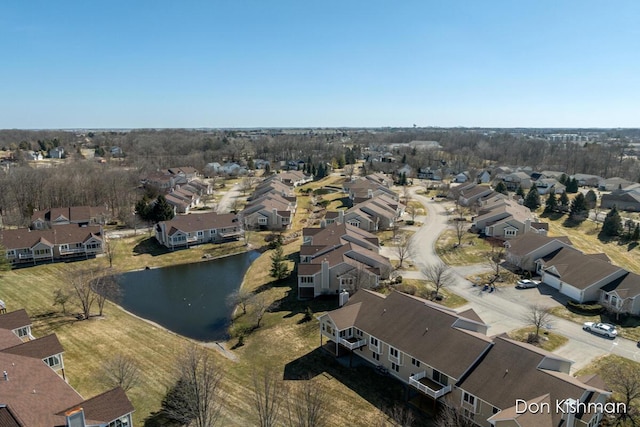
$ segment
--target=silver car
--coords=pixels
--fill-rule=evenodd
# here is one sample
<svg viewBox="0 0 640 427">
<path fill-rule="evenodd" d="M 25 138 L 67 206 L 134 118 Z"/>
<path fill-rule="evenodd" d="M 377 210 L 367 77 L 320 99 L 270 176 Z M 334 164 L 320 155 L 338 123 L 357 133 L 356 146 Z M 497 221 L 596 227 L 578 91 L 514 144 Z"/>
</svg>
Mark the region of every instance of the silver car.
<svg viewBox="0 0 640 427">
<path fill-rule="evenodd" d="M 538 286 L 540 282 L 535 280 L 525 279 L 521 279 L 523 280 L 518 280 L 517 283 L 516 288 L 521 289 L 533 288 Z"/>
<path fill-rule="evenodd" d="M 604 336 L 608 338 L 614 339 L 618 334 L 618 332 L 613 324 L 590 322 L 585 322 L 583 325 L 583 329 L 589 332 L 595 333 Z"/>
</svg>

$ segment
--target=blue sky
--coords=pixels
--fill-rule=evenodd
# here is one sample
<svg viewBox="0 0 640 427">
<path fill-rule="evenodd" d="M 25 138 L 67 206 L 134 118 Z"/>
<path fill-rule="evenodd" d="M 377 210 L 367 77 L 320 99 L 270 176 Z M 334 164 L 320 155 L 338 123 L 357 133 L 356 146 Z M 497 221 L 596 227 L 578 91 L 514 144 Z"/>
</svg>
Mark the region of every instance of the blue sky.
<svg viewBox="0 0 640 427">
<path fill-rule="evenodd" d="M 517 1 L 348 1 L 266 1 L 49 1 L 5 1 L 0 6 L 0 128 L 265 127 L 349 126 L 356 127 L 403 126 L 565 127 L 640 127 L 640 2 L 633 0 L 616 2 L 541 0 Z"/>
</svg>

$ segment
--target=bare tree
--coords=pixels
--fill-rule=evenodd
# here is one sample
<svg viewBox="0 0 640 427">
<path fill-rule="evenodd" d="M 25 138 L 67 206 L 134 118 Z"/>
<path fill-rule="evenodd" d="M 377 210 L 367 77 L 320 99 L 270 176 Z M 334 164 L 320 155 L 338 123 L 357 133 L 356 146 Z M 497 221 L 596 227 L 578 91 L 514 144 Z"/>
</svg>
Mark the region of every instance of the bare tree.
<svg viewBox="0 0 640 427">
<path fill-rule="evenodd" d="M 68 314 L 66 312 L 66 305 L 71 297 L 71 294 L 62 289 L 56 289 L 54 292 L 54 304 L 52 305 L 60 305 L 62 308 L 64 315 Z"/>
<path fill-rule="evenodd" d="M 105 248 L 105 253 L 109 262 L 109 267 L 112 268 L 114 259 L 118 251 L 119 245 L 115 240 L 111 239 L 107 239 L 105 243 L 106 243 Z"/>
<path fill-rule="evenodd" d="M 286 392 L 284 383 L 275 370 L 271 368 L 264 368 L 260 371 L 254 371 L 252 376 L 253 394 L 253 401 L 256 411 L 258 419 L 258 425 L 261 427 L 272 427 L 278 424 L 281 415 L 280 408 L 285 399 Z"/>
<path fill-rule="evenodd" d="M 486 252 L 486 265 L 492 269 L 493 273 L 493 277 L 490 281 L 489 285 L 494 286 L 495 282 L 499 279 L 500 275 L 500 270 L 502 263 L 504 259 L 504 249 L 491 245 L 491 251 Z"/>
<path fill-rule="evenodd" d="M 463 219 L 459 218 L 455 218 L 453 222 L 453 226 L 454 230 L 457 240 L 457 247 L 460 247 L 462 243 L 462 239 L 467 231 L 468 227 L 468 223 Z"/>
<path fill-rule="evenodd" d="M 140 384 L 140 371 L 135 361 L 130 357 L 121 353 L 120 353 L 113 356 L 104 363 L 103 368 L 103 379 L 107 386 L 112 387 L 121 387 L 125 392 Z"/>
<path fill-rule="evenodd" d="M 535 333 L 531 334 L 528 338 L 528 342 L 533 343 L 539 342 L 539 333 L 540 329 L 550 324 L 551 318 L 551 314 L 548 308 L 537 304 L 533 304 L 528 307 L 528 309 L 523 316 L 523 320 L 535 327 Z"/>
<path fill-rule="evenodd" d="M 399 262 L 398 269 L 402 268 L 404 262 L 406 258 L 410 257 L 412 252 L 413 246 L 413 241 L 408 233 L 404 232 L 399 232 L 395 239 L 393 250 L 398 257 Z"/>
<path fill-rule="evenodd" d="M 227 298 L 228 303 L 233 306 L 239 306 L 242 310 L 243 314 L 246 314 L 248 306 L 250 305 L 254 296 L 253 292 L 250 291 L 246 288 L 242 287 L 230 294 Z"/>
<path fill-rule="evenodd" d="M 464 416 L 458 403 L 451 398 L 447 398 L 442 406 L 435 422 L 435 427 L 472 427 L 476 425 L 468 418 Z"/>
<path fill-rule="evenodd" d="M 250 303 L 253 309 L 253 315 L 255 322 L 255 327 L 258 328 L 260 327 L 262 319 L 266 313 L 278 307 L 278 303 L 270 300 L 266 294 L 263 292 L 253 296 Z"/>
<path fill-rule="evenodd" d="M 355 166 L 351 164 L 348 164 L 344 166 L 343 171 L 344 175 L 350 180 L 351 180 L 354 174 L 355 168 Z"/>
<path fill-rule="evenodd" d="M 115 275 L 105 271 L 106 272 L 99 272 L 91 283 L 91 289 L 95 294 L 95 300 L 99 309 L 99 316 L 102 316 L 105 303 L 108 298 L 116 303 L 121 295 L 120 288 Z"/>
<path fill-rule="evenodd" d="M 97 276 L 97 269 L 84 268 L 77 270 L 69 270 L 69 275 L 68 279 L 71 286 L 73 295 L 75 296 L 82 310 L 82 317 L 84 320 L 89 319 L 92 306 L 96 299 L 96 295 L 92 288 L 92 282 Z"/>
<path fill-rule="evenodd" d="M 289 425 L 292 427 L 323 427 L 327 425 L 327 418 L 329 411 L 329 396 L 323 388 L 309 379 L 303 381 L 299 381 L 289 389 L 287 400 L 286 411 Z"/>
<path fill-rule="evenodd" d="M 638 409 L 640 401 L 640 371 L 636 369 L 630 369 L 628 365 L 619 361 L 615 361 L 604 365 L 601 369 L 600 373 L 607 384 L 613 391 L 612 399 L 625 404 L 627 411 L 622 411 L 616 415 L 613 425 L 630 425 L 635 426 L 640 425 L 640 410 Z"/>
<path fill-rule="evenodd" d="M 438 262 L 434 264 L 427 265 L 421 268 L 422 273 L 428 281 L 432 283 L 435 289 L 431 299 L 435 299 L 438 297 L 440 290 L 455 283 L 455 279 L 449 266 L 441 262 Z"/>
<path fill-rule="evenodd" d="M 178 379 L 175 393 L 168 393 L 163 404 L 163 411 L 169 418 L 180 421 L 191 426 L 200 427 L 212 427 L 219 421 L 222 404 L 222 393 L 220 385 L 223 375 L 221 367 L 216 364 L 207 350 L 194 345 L 188 349 L 184 355 L 177 362 L 178 373 Z"/>
<path fill-rule="evenodd" d="M 410 427 L 415 423 L 415 418 L 412 411 L 405 406 L 400 404 L 396 404 L 386 411 L 388 418 L 388 424 L 393 427 Z"/>
</svg>

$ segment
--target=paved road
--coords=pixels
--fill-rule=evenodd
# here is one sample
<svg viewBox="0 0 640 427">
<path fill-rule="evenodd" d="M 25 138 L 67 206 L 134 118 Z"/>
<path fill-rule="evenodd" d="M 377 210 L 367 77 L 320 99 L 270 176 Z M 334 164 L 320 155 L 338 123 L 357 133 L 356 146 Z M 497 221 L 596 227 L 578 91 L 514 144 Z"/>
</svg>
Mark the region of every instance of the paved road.
<svg viewBox="0 0 640 427">
<path fill-rule="evenodd" d="M 221 199 L 218 204 L 216 210 L 217 213 L 221 214 L 225 213 L 229 213 L 232 209 L 233 203 L 237 198 L 241 196 L 240 188 L 240 184 L 236 184 L 226 192 Z"/>
<path fill-rule="evenodd" d="M 561 305 L 562 297 L 554 290 L 544 285 L 537 289 L 518 290 L 514 287 L 498 288 L 495 292 L 489 293 L 473 286 L 464 277 L 486 268 L 482 266 L 466 266 L 453 268 L 456 278 L 455 284 L 450 287 L 451 291 L 467 299 L 470 303 L 460 309 L 473 308 L 489 327 L 489 335 L 496 335 L 528 325 L 523 319 L 530 303 L 538 303 L 549 307 Z M 578 370 L 589 363 L 594 358 L 601 355 L 612 353 L 635 360 L 640 361 L 640 351 L 635 342 L 620 338 L 609 340 L 583 331 L 580 325 L 564 319 L 553 317 L 549 328 L 569 338 L 569 342 L 555 351 L 558 355 L 574 361 L 572 371 Z M 443 229 L 447 227 L 447 219 L 446 210 L 442 203 L 433 201 L 426 197 L 414 193 L 413 197 L 427 207 L 428 215 L 422 219 L 423 225 L 414 235 L 414 245 L 413 260 L 416 265 L 428 265 L 440 260 L 434 249 L 436 240 Z M 403 277 L 421 278 L 421 273 L 417 271 L 407 271 L 402 273 Z"/>
</svg>

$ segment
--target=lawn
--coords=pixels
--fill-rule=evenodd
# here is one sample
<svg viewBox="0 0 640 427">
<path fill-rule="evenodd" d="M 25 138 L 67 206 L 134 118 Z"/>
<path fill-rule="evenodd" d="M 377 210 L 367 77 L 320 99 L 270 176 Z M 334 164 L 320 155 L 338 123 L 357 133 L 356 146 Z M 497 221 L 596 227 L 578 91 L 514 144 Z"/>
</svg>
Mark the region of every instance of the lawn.
<svg viewBox="0 0 640 427">
<path fill-rule="evenodd" d="M 491 251 L 491 245 L 484 240 L 478 237 L 478 235 L 471 233 L 464 233 L 462 240 L 461 245 L 456 247 L 458 240 L 454 230 L 448 229 L 441 233 L 436 243 L 436 251 L 438 255 L 446 265 L 461 266 L 486 262 L 487 258 L 487 253 Z"/>
<path fill-rule="evenodd" d="M 426 280 L 414 279 L 403 279 L 402 283 L 393 287 L 397 290 L 403 292 L 423 298 L 429 299 L 434 289 Z M 439 301 L 435 300 L 434 302 L 449 308 L 457 308 L 467 304 L 468 301 L 464 298 L 452 292 L 445 288 L 440 290 L 440 294 L 443 299 Z M 390 287 L 389 289 L 383 289 L 383 293 L 390 291 Z"/>
<path fill-rule="evenodd" d="M 540 341 L 537 346 L 543 349 L 551 352 L 560 347 L 568 342 L 568 340 L 565 336 L 542 329 L 539 331 Z M 511 339 L 522 342 L 527 342 L 529 334 L 535 333 L 535 326 L 529 326 L 524 328 L 519 329 L 509 332 L 508 335 Z"/>
</svg>

